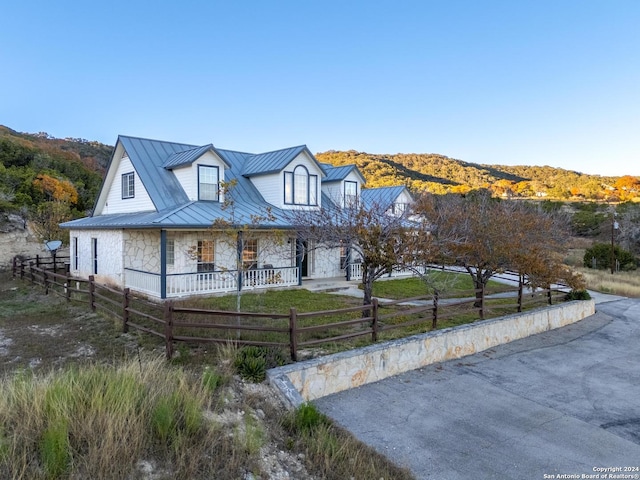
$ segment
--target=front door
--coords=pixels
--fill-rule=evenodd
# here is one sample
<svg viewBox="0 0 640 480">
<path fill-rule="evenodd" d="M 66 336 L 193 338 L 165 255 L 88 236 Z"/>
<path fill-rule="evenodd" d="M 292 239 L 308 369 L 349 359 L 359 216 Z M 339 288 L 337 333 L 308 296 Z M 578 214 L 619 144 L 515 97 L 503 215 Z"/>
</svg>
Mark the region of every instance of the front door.
<svg viewBox="0 0 640 480">
<path fill-rule="evenodd" d="M 308 277 L 308 240 L 299 240 L 296 245 L 296 256 L 300 269 L 300 277 Z"/>
</svg>

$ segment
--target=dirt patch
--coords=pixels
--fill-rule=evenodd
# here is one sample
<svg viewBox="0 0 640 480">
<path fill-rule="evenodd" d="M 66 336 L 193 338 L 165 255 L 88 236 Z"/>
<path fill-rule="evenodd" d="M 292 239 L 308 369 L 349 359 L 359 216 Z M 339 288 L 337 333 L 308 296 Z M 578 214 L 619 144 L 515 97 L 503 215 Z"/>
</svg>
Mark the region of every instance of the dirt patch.
<svg viewBox="0 0 640 480">
<path fill-rule="evenodd" d="M 87 306 L 73 302 L 68 303 L 65 299 L 53 294 L 45 295 L 43 290 L 18 279 L 13 279 L 9 273 L 0 273 L 0 372 L 5 373 L 20 369 L 41 370 L 61 367 L 68 364 L 86 361 L 111 363 L 137 353 L 137 342 L 134 336 L 123 334 L 119 331 L 115 322 L 96 313 L 87 312 Z"/>
</svg>

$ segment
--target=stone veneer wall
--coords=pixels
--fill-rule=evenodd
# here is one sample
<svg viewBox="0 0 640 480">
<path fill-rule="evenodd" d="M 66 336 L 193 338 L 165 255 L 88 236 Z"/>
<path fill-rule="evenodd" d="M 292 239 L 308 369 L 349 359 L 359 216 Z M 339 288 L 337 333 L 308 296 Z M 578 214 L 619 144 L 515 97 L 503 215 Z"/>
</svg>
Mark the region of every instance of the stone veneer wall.
<svg viewBox="0 0 640 480">
<path fill-rule="evenodd" d="M 595 313 L 595 302 L 591 300 L 570 302 L 546 308 L 436 331 L 382 343 L 375 344 L 359 349 L 338 353 L 269 370 L 267 375 L 271 384 L 277 387 L 291 406 L 376 381 L 430 364 L 455 359 L 482 351 L 495 346 L 574 323 Z"/>
<path fill-rule="evenodd" d="M 125 267 L 152 273 L 160 273 L 160 234 L 158 230 L 142 230 L 134 231 L 125 229 L 124 234 L 125 239 L 124 244 L 124 257 Z"/>
</svg>

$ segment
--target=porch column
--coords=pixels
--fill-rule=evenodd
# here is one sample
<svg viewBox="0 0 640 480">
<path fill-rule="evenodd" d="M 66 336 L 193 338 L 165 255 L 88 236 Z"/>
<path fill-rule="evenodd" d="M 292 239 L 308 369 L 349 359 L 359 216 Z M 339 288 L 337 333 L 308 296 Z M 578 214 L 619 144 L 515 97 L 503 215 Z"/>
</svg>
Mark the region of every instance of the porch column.
<svg viewBox="0 0 640 480">
<path fill-rule="evenodd" d="M 243 231 L 237 231 L 237 260 L 236 264 L 237 270 L 237 291 L 240 292 L 243 287 L 243 270 L 242 266 L 243 266 L 242 260 L 243 250 Z"/>
<path fill-rule="evenodd" d="M 167 243 L 167 233 L 164 229 L 160 231 L 160 295 L 162 299 L 166 299 L 166 293 L 167 267 L 166 263 L 167 257 L 166 253 Z"/>
</svg>

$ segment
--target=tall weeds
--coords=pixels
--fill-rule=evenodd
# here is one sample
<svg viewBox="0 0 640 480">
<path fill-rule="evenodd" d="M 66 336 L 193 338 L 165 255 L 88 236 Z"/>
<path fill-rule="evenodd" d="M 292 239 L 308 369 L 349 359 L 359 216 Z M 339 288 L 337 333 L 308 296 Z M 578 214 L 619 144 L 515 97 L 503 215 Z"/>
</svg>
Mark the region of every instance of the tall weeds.
<svg viewBox="0 0 640 480">
<path fill-rule="evenodd" d="M 227 459 L 213 460 L 209 466 L 201 465 L 205 449 L 210 454 L 230 448 L 222 444 L 215 424 L 205 420 L 203 413 L 210 405 L 210 385 L 178 369 L 167 367 L 161 359 L 143 363 L 131 362 L 117 368 L 97 365 L 54 372 L 41 376 L 19 373 L 3 381 L 0 390 L 0 478 L 25 479 L 92 478 L 96 479 L 127 478 L 136 473 L 136 463 L 142 459 L 159 457 L 165 459 L 167 478 L 193 478 L 205 468 L 212 476 L 225 467 Z"/>
</svg>

